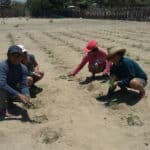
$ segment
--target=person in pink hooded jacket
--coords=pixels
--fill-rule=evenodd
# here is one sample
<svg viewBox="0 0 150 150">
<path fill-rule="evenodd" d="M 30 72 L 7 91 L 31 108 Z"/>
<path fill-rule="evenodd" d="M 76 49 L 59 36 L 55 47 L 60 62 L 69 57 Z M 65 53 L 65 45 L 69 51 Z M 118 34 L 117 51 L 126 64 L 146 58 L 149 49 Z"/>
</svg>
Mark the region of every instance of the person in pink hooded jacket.
<svg viewBox="0 0 150 150">
<path fill-rule="evenodd" d="M 87 63 L 88 63 L 88 67 L 89 71 L 90 72 L 92 73 L 92 77 L 94 78 L 96 73 L 98 73 L 102 72 L 103 75 L 109 75 L 109 74 L 111 63 L 107 61 L 106 56 L 107 58 L 107 51 L 104 49 L 100 47 L 99 48 L 96 40 L 90 40 L 84 49 L 83 49 L 85 53 L 85 55 L 82 59 L 82 60 L 78 66 L 68 75 L 71 76 L 75 76 L 86 64 Z"/>
</svg>

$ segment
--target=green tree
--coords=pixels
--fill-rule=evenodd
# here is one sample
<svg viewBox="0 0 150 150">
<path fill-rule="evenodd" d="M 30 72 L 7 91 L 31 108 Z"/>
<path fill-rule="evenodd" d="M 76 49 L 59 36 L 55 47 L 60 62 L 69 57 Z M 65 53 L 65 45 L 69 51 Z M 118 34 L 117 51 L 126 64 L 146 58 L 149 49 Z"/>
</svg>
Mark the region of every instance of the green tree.
<svg viewBox="0 0 150 150">
<path fill-rule="evenodd" d="M 11 1 L 12 0 L 0 0 L 0 7 L 8 7 L 10 5 Z"/>
<path fill-rule="evenodd" d="M 64 0 L 27 0 L 27 1 L 26 5 L 29 10 L 31 14 L 32 15 L 37 17 L 40 16 L 47 16 L 52 13 L 58 11 L 62 11 L 67 3 L 65 3 L 70 1 L 66 0 L 68 1 Z"/>
</svg>

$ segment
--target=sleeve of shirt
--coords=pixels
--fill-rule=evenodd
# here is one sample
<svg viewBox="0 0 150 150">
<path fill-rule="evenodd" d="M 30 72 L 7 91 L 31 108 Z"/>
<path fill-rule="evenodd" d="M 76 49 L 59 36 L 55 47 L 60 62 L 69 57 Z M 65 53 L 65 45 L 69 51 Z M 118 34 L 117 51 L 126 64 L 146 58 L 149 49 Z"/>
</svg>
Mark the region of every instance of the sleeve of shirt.
<svg viewBox="0 0 150 150">
<path fill-rule="evenodd" d="M 31 60 L 34 65 L 34 68 L 37 64 L 37 62 L 34 55 L 32 54 L 30 54 L 30 56 Z"/>
<path fill-rule="evenodd" d="M 72 71 L 72 74 L 75 76 L 85 65 L 88 61 L 88 55 L 85 55 L 82 60 L 80 64 Z"/>
<path fill-rule="evenodd" d="M 9 93 L 14 96 L 16 96 L 20 93 L 19 92 L 11 87 L 7 84 L 7 78 L 8 66 L 3 64 L 0 64 L 0 88 L 3 89 Z"/>
<path fill-rule="evenodd" d="M 132 64 L 133 63 L 126 62 L 125 68 L 126 66 L 127 77 L 126 78 L 119 81 L 118 80 L 118 84 L 120 87 L 129 86 L 129 83 L 132 78 L 134 78 L 135 74 L 134 67 Z"/>
<path fill-rule="evenodd" d="M 27 82 L 27 76 L 28 72 L 26 67 L 24 66 L 22 66 L 22 80 L 21 87 L 21 91 L 23 95 L 30 96 L 29 89 Z"/>
<path fill-rule="evenodd" d="M 111 62 L 107 60 L 106 61 L 106 66 L 103 72 L 105 74 L 110 75 L 110 69 L 112 65 L 112 62 Z"/>
</svg>

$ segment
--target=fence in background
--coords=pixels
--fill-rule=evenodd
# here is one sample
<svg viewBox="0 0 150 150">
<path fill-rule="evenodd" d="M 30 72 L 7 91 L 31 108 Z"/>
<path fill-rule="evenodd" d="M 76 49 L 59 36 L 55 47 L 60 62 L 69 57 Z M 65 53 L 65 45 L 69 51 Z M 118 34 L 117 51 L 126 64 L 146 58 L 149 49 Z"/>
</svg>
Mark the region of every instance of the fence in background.
<svg viewBox="0 0 150 150">
<path fill-rule="evenodd" d="M 113 8 L 106 8 L 90 7 L 92 8 L 84 9 L 78 9 L 66 10 L 59 12 L 61 11 L 53 12 L 48 11 L 48 15 L 42 16 L 45 17 L 55 17 L 59 16 L 70 17 L 78 17 L 87 18 L 104 19 L 114 19 L 131 20 L 146 21 L 150 21 L 150 7 L 133 7 Z M 16 11 L 10 8 L 0 8 L 0 17 L 15 17 L 17 16 Z M 40 17 L 42 17 L 41 15 Z"/>
<path fill-rule="evenodd" d="M 68 14 L 66 14 L 70 17 L 77 17 L 90 18 L 94 18 L 111 19 L 115 19 L 132 20 L 137 20 L 146 21 L 150 21 L 150 7 L 135 7 L 129 8 L 131 7 L 115 8 L 100 8 L 96 7 L 94 8 L 90 8 L 82 10 L 69 10 Z"/>
</svg>

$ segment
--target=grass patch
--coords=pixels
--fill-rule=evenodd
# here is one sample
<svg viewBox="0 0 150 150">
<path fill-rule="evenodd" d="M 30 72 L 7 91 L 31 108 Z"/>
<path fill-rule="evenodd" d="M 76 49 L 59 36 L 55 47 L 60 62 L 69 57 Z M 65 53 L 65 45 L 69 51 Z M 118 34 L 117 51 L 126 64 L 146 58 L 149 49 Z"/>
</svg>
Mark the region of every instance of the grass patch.
<svg viewBox="0 0 150 150">
<path fill-rule="evenodd" d="M 61 75 L 57 78 L 67 80 L 68 78 L 68 76 L 66 75 Z"/>
<path fill-rule="evenodd" d="M 135 60 L 138 61 L 140 61 L 140 57 L 138 56 L 136 56 Z"/>
<path fill-rule="evenodd" d="M 10 32 L 7 36 L 13 46 L 15 43 L 15 41 L 13 36 Z"/>
<path fill-rule="evenodd" d="M 88 91 L 93 91 L 94 89 L 94 85 L 93 84 L 89 84 L 87 88 Z"/>
<path fill-rule="evenodd" d="M 17 24 L 13 26 L 17 28 L 18 26 L 19 28 L 19 24 Z"/>
<path fill-rule="evenodd" d="M 25 20 L 28 21 L 30 20 L 30 17 L 26 17 Z"/>
<path fill-rule="evenodd" d="M 132 55 L 128 52 L 127 51 L 126 56 L 130 57 Z"/>
<path fill-rule="evenodd" d="M 49 23 L 53 23 L 54 21 L 55 20 L 51 19 L 50 18 Z"/>
<path fill-rule="evenodd" d="M 129 114 L 129 116 L 127 118 L 127 124 L 130 126 L 142 126 L 143 124 L 144 123 L 140 120 L 139 116 L 131 114 Z"/>
</svg>

